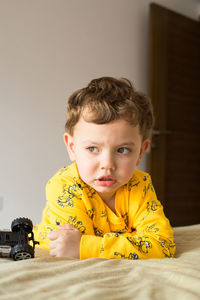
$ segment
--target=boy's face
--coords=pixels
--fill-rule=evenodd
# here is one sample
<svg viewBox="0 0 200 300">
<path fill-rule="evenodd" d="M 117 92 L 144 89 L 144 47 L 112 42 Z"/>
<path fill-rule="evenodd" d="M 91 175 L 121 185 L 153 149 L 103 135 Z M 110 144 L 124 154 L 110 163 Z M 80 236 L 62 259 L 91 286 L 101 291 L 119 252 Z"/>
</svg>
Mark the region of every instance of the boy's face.
<svg viewBox="0 0 200 300">
<path fill-rule="evenodd" d="M 83 118 L 80 118 L 79 122 L 76 124 L 73 137 L 66 133 L 64 138 L 69 154 L 71 160 L 76 162 L 81 179 L 87 184 L 96 190 L 103 200 L 106 201 L 112 200 L 116 192 L 119 187 L 127 183 L 132 176 L 135 167 L 139 165 L 141 159 L 144 153 L 148 148 L 150 143 L 149 140 L 142 141 L 142 138 L 139 132 L 139 126 L 134 127 L 124 120 L 120 119 L 106 124 L 98 124 L 86 122 Z"/>
</svg>

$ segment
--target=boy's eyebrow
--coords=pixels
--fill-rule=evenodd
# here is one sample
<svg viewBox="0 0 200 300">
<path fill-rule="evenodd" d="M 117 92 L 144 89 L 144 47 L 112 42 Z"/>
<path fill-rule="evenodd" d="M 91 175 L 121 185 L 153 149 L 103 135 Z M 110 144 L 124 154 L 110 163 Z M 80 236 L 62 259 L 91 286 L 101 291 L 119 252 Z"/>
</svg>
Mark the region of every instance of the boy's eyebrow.
<svg viewBox="0 0 200 300">
<path fill-rule="evenodd" d="M 133 142 L 125 142 L 127 141 L 124 142 L 117 145 L 118 147 L 123 146 L 135 146 L 135 143 Z M 86 144 L 90 143 L 91 144 L 102 144 L 96 141 L 88 140 L 84 140 L 83 143 Z"/>
<path fill-rule="evenodd" d="M 91 143 L 95 144 L 99 142 L 96 141 L 88 140 L 83 140 L 83 143 Z"/>
<path fill-rule="evenodd" d="M 128 146 L 134 146 L 136 144 L 133 142 L 123 142 L 125 143 L 121 143 L 119 146 L 127 145 Z"/>
</svg>

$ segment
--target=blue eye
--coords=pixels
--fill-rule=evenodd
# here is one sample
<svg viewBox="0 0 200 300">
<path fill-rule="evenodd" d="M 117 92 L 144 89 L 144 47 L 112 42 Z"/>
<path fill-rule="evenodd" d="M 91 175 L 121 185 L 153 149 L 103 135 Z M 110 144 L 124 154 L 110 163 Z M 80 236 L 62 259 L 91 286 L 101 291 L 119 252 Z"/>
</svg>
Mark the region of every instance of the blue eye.
<svg viewBox="0 0 200 300">
<path fill-rule="evenodd" d="M 86 149 L 93 153 L 97 153 L 98 152 L 98 148 L 96 147 L 90 146 L 92 147 L 89 147 Z"/>
<path fill-rule="evenodd" d="M 131 152 L 131 150 L 130 149 L 125 147 L 122 147 L 117 150 L 119 152 L 117 153 L 126 154 L 127 154 Z"/>
</svg>

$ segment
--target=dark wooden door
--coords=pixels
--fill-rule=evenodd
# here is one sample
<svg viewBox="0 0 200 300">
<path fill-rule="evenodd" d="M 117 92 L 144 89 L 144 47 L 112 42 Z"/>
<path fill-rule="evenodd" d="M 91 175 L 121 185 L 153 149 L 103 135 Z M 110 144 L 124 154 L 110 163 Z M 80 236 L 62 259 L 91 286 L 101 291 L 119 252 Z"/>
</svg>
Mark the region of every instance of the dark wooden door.
<svg viewBox="0 0 200 300">
<path fill-rule="evenodd" d="M 164 207 L 165 213 L 173 226 L 180 226 L 200 223 L 200 23 L 196 21 L 154 4 L 150 4 L 150 40 L 149 63 L 149 94 L 153 102 L 156 119 L 155 129 L 152 141 L 152 148 L 147 158 L 148 164 L 148 170 L 151 174 L 157 194 Z"/>
</svg>

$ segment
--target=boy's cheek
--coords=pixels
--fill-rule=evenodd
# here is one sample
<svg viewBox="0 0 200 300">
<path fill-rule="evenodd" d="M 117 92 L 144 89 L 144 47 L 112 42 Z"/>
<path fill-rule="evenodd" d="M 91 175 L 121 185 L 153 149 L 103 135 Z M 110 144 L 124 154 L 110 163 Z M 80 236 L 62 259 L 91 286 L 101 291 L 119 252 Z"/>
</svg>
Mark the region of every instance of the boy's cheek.
<svg viewBox="0 0 200 300">
<path fill-rule="evenodd" d="M 119 179 L 120 177 L 122 181 L 126 183 L 129 181 L 133 174 L 135 168 L 135 164 L 136 163 L 132 162 L 123 167 L 118 170 L 120 170 L 119 173 Z"/>
<path fill-rule="evenodd" d="M 89 169 L 88 166 L 83 167 L 85 168 L 79 169 L 79 173 L 81 178 L 84 182 L 89 183 L 90 181 L 90 180 L 94 179 L 94 172 L 91 172 L 93 171 Z"/>
<path fill-rule="evenodd" d="M 83 159 L 76 162 L 77 164 L 77 165 L 79 172 L 80 176 L 88 179 L 93 175 L 94 175 L 96 168 L 91 162 L 83 158 Z"/>
</svg>

